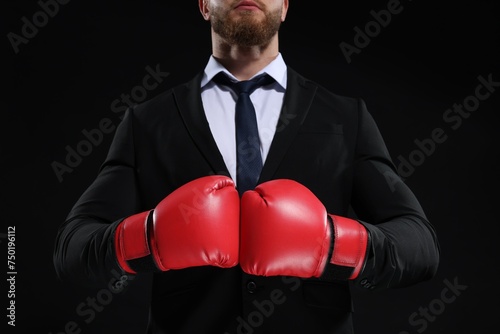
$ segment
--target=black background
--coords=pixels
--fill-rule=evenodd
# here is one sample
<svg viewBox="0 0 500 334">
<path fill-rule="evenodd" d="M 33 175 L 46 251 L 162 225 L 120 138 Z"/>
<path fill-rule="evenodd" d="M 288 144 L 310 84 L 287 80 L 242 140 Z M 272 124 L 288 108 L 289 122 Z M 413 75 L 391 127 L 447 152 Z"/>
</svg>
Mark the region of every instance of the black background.
<svg viewBox="0 0 500 334">
<path fill-rule="evenodd" d="M 497 170 L 500 87 L 454 130 L 443 119 L 446 110 L 475 94 L 479 75 L 500 83 L 500 3 L 494 0 L 448 1 L 401 0 L 402 9 L 348 64 L 338 45 L 343 41 L 354 45 L 355 25 L 363 29 L 373 18 L 370 12 L 385 9 L 390 1 L 319 1 L 291 0 L 289 14 L 281 30 L 281 50 L 286 62 L 304 75 L 315 80 L 336 93 L 363 98 L 378 124 L 396 163 L 416 156 L 416 140 L 430 140 L 433 129 L 442 128 L 447 138 L 424 156 L 404 180 L 417 195 L 438 233 L 442 250 L 440 269 L 435 279 L 408 288 L 367 294 L 354 293 L 356 334 L 377 333 L 487 333 L 498 330 L 498 256 L 499 220 L 497 216 L 499 180 Z M 8 327 L 8 333 L 60 333 L 73 320 L 82 333 L 140 333 L 145 321 L 134 316 L 142 306 L 137 304 L 138 294 L 128 288 L 114 297 L 89 324 L 76 311 L 79 304 L 98 294 L 99 290 L 83 290 L 57 280 L 52 262 L 52 252 L 56 231 L 77 198 L 93 180 L 110 144 L 112 133 L 105 134 L 102 141 L 69 173 L 64 173 L 60 181 L 51 166 L 55 161 L 65 164 L 67 146 L 74 148 L 85 138 L 81 131 L 97 128 L 100 121 L 107 118 L 116 126 L 122 113 L 113 111 L 111 102 L 141 85 L 148 66 L 170 73 L 156 89 L 147 92 L 148 99 L 174 85 L 189 79 L 205 65 L 211 50 L 209 26 L 198 13 L 197 1 L 85 1 L 73 0 L 64 5 L 15 53 L 7 36 L 9 32 L 22 35 L 23 16 L 33 23 L 33 15 L 42 9 L 36 1 L 2 1 L 2 75 L 1 160 L 1 229 L 2 271 L 7 272 L 7 226 L 16 226 L 16 328 Z M 2 280 L 2 325 L 6 324 L 7 290 L 5 273 Z M 455 295 L 447 287 L 445 280 L 460 284 L 463 288 L 453 301 L 441 299 Z M 430 307 L 429 317 L 417 316 L 419 323 L 410 323 L 409 316 Z"/>
</svg>

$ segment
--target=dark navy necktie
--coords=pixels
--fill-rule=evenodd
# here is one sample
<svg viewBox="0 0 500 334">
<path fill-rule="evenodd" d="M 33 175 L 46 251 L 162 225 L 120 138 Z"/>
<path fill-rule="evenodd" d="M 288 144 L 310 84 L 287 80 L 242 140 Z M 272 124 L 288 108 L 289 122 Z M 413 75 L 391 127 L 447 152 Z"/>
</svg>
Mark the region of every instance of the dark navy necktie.
<svg viewBox="0 0 500 334">
<path fill-rule="evenodd" d="M 233 81 L 224 73 L 220 71 L 212 80 L 218 84 L 227 86 L 237 94 L 235 117 L 236 137 L 237 166 L 236 177 L 237 188 L 240 196 L 247 190 L 252 189 L 256 186 L 259 178 L 263 163 L 260 151 L 260 142 L 257 123 L 254 106 L 250 99 L 250 94 L 259 87 L 267 85 L 273 82 L 273 78 L 266 74 L 260 75 L 250 80 L 240 81 Z"/>
</svg>

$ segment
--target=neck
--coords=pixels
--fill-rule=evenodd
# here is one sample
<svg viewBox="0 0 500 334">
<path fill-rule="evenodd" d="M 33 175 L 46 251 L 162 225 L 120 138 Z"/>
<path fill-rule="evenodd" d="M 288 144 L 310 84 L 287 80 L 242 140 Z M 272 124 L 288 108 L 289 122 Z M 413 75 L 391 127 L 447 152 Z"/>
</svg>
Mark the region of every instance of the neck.
<svg viewBox="0 0 500 334">
<path fill-rule="evenodd" d="M 278 44 L 278 36 L 276 35 L 265 45 L 245 47 L 229 44 L 213 33 L 212 34 L 212 44 L 213 56 L 231 73 L 239 80 L 248 80 L 274 60 L 278 55 L 279 51 Z"/>
</svg>

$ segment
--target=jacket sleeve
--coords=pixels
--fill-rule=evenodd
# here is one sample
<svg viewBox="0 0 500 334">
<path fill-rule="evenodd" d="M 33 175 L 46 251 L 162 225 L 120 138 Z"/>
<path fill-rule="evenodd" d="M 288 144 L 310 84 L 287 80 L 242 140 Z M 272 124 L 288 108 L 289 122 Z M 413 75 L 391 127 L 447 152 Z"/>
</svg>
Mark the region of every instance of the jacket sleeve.
<svg viewBox="0 0 500 334">
<path fill-rule="evenodd" d="M 57 231 L 54 248 L 53 260 L 57 275 L 60 279 L 90 287 L 105 284 L 118 273 L 124 274 L 117 262 L 114 249 L 114 233 L 117 225 L 125 218 L 139 211 L 140 203 L 138 192 L 134 154 L 134 147 L 132 119 L 134 114 L 128 109 L 123 119 L 118 126 L 107 156 L 95 180 L 86 190 L 77 201 Z"/>
<path fill-rule="evenodd" d="M 422 207 L 414 194 L 399 176 L 376 124 L 368 112 L 364 102 L 359 100 L 359 123 L 353 172 L 354 179 L 352 197 L 352 206 L 359 220 L 369 230 L 370 240 L 365 267 L 353 284 L 368 290 L 409 286 L 430 279 L 436 274 L 439 262 L 439 246 L 435 230 L 427 218 Z"/>
</svg>

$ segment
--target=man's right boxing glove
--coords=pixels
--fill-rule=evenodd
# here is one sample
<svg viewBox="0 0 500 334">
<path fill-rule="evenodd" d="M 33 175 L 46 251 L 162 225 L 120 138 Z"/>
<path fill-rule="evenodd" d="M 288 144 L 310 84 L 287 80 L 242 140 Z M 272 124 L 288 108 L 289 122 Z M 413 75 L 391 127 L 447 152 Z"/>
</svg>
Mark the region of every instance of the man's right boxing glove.
<svg viewBox="0 0 500 334">
<path fill-rule="evenodd" d="M 206 176 L 187 183 L 166 196 L 154 209 L 133 215 L 123 220 L 117 227 L 114 238 L 116 255 L 118 262 L 124 271 L 134 274 L 138 272 L 159 270 L 163 271 L 208 265 L 226 268 L 238 265 L 239 237 L 239 196 L 235 188 L 233 180 L 225 176 Z"/>
</svg>

